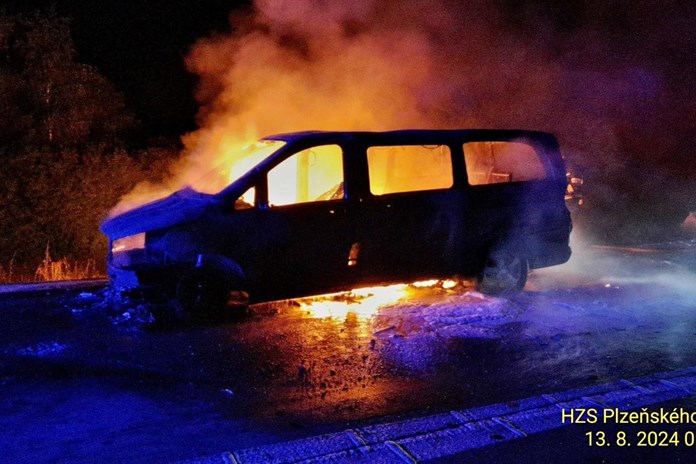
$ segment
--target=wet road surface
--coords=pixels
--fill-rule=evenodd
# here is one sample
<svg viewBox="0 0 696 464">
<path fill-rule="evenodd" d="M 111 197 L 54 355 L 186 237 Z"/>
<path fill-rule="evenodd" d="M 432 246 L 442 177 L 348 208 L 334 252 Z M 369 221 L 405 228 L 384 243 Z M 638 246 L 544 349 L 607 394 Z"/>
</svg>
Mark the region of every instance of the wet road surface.
<svg viewBox="0 0 696 464">
<path fill-rule="evenodd" d="M 216 325 L 150 324 L 147 305 L 135 299 L 119 298 L 107 291 L 64 294 L 59 297 L 4 297 L 0 302 L 0 430 L 0 454 L 15 462 L 93 462 L 96 454 L 101 462 L 167 462 L 312 435 L 362 424 L 505 401 L 696 365 L 696 279 L 693 247 L 647 250 L 587 249 L 567 265 L 533 273 L 523 294 L 498 298 L 478 294 L 465 282 L 427 287 L 401 286 L 366 291 L 362 295 L 260 305 L 244 320 Z"/>
</svg>

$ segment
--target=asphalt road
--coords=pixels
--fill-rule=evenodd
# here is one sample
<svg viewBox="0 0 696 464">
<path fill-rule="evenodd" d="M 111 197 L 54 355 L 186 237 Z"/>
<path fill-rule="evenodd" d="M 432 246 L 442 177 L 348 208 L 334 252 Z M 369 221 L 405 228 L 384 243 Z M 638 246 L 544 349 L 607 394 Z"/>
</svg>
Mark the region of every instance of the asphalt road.
<svg viewBox="0 0 696 464">
<path fill-rule="evenodd" d="M 696 366 L 696 248 L 691 244 L 643 249 L 584 249 L 567 265 L 533 273 L 523 294 L 494 299 L 474 292 L 465 282 L 421 288 L 411 286 L 365 291 L 366 296 L 342 296 L 310 301 L 284 302 L 253 307 L 249 317 L 233 322 L 204 325 L 152 323 L 147 303 L 104 290 L 70 291 L 56 295 L 4 295 L 0 300 L 0 431 L 0 453 L 7 462 L 94 462 L 97 454 L 100 462 L 170 462 L 372 424 L 507 401 Z"/>
</svg>

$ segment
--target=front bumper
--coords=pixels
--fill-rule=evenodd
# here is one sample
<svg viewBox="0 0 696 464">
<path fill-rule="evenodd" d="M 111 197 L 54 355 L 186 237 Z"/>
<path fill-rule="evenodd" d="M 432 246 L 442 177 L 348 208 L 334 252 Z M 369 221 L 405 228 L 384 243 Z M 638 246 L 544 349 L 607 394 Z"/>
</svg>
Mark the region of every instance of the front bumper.
<svg viewBox="0 0 696 464">
<path fill-rule="evenodd" d="M 145 249 L 136 249 L 124 251 L 114 252 L 110 253 L 107 263 L 107 270 L 109 278 L 113 287 L 122 288 L 132 288 L 141 286 L 145 284 L 141 276 L 150 273 L 154 270 L 162 267 L 162 263 L 147 253 Z"/>
</svg>

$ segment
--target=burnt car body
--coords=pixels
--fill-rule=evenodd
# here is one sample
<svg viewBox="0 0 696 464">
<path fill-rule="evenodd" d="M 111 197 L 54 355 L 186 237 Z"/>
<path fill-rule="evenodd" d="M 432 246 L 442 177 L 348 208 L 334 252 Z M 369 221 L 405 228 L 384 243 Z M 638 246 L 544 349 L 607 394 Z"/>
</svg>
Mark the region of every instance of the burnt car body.
<svg viewBox="0 0 696 464">
<path fill-rule="evenodd" d="M 364 285 L 458 275 L 478 277 L 482 291 L 496 292 L 523 288 L 529 270 L 563 263 L 569 259 L 570 215 L 563 201 L 567 185 L 565 168 L 556 139 L 550 134 L 528 130 L 465 130 L 408 130 L 385 132 L 308 132 L 274 135 L 259 142 L 270 146 L 270 154 L 217 194 L 203 194 L 188 188 L 105 221 L 101 229 L 109 238 L 108 270 L 114 285 L 154 285 L 173 293 L 189 307 L 198 303 L 223 304 L 229 300 L 230 292 L 243 291 L 252 303 L 349 289 Z"/>
</svg>

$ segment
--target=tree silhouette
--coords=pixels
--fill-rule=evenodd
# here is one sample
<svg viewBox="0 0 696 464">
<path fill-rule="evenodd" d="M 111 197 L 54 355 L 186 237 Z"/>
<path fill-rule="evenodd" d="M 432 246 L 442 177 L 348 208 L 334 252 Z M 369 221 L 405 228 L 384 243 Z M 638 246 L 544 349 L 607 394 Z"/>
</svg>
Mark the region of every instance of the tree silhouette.
<svg viewBox="0 0 696 464">
<path fill-rule="evenodd" d="M 0 115 L 0 144 L 29 147 L 49 147 L 56 150 L 68 148 L 86 148 L 93 145 L 117 146 L 134 133 L 137 126 L 134 117 L 126 111 L 123 96 L 94 67 L 78 62 L 68 19 L 50 15 L 30 18 L 6 16 L 0 18 L 0 88 L 3 94 L 2 111 Z"/>
<path fill-rule="evenodd" d="M 48 243 L 54 256 L 96 260 L 102 265 L 107 242 L 98 230 L 99 222 L 122 195 L 157 169 L 156 175 L 163 174 L 163 161 L 176 155 L 176 150 L 169 147 L 135 149 L 130 142 L 137 129 L 137 121 L 125 108 L 123 96 L 92 66 L 80 63 L 70 33 L 70 21 L 52 14 L 23 17 L 0 14 L 0 265 L 13 259 L 16 264 L 39 263 Z"/>
</svg>

